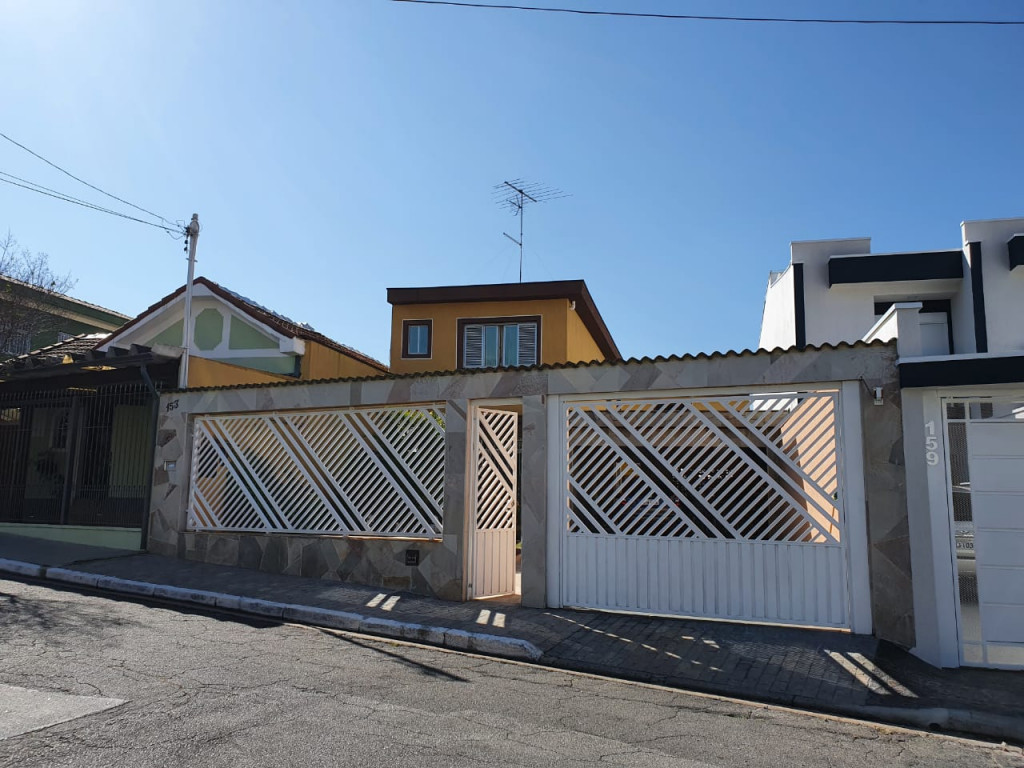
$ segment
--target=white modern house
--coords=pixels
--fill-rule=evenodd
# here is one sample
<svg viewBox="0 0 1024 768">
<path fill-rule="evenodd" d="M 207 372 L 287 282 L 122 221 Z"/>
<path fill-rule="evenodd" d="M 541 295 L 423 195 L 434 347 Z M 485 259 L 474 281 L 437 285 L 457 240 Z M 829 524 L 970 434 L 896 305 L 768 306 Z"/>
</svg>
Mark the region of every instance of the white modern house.
<svg viewBox="0 0 1024 768">
<path fill-rule="evenodd" d="M 1024 668 L 1024 218 L 963 222 L 959 247 L 941 251 L 872 254 L 870 238 L 793 242 L 789 267 L 769 276 L 759 346 L 766 349 L 814 346 L 829 343 L 896 339 L 899 353 L 900 393 L 878 392 L 878 398 L 901 397 L 914 596 L 915 654 L 934 665 Z"/>
</svg>

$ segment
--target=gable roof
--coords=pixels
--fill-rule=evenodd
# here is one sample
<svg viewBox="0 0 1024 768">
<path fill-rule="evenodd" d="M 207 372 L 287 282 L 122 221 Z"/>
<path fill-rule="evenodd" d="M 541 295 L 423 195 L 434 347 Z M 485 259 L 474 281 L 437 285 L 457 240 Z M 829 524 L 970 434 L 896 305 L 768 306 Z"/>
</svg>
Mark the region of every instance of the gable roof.
<svg viewBox="0 0 1024 768">
<path fill-rule="evenodd" d="M 383 372 L 388 372 L 389 368 L 383 363 L 353 348 L 338 342 L 316 331 L 309 324 L 298 323 L 228 289 L 205 277 L 200 277 L 193 281 L 193 285 L 202 285 L 212 293 L 251 317 L 283 335 L 317 343 L 364 363 Z M 123 326 L 104 343 L 113 344 L 120 335 L 140 324 L 148 317 L 184 294 L 186 286 L 183 285 L 154 304 Z"/>
<path fill-rule="evenodd" d="M 622 357 L 591 296 L 584 280 L 572 280 L 412 288 L 387 288 L 387 301 L 393 305 L 541 300 L 562 299 L 576 302 L 576 312 L 600 349 L 609 360 L 620 360 Z"/>
</svg>

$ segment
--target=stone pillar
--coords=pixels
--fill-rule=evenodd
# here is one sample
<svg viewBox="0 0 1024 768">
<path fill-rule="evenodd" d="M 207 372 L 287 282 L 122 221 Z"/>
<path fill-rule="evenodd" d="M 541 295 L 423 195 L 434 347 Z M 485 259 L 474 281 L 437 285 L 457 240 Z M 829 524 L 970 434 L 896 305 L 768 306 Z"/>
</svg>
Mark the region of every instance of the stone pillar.
<svg viewBox="0 0 1024 768">
<path fill-rule="evenodd" d="M 172 394 L 161 397 L 154 456 L 154 472 L 148 523 L 147 551 L 164 556 L 181 557 L 184 553 L 184 536 L 188 503 L 188 488 L 191 454 L 187 420 L 184 412 L 175 408 L 168 411 L 168 404 L 177 402 L 180 395 Z"/>
<path fill-rule="evenodd" d="M 467 474 L 468 444 L 467 417 L 469 404 L 467 399 L 446 400 L 445 413 L 445 470 L 443 532 L 443 549 L 445 557 L 439 558 L 436 566 L 450 569 L 447 585 L 437 591 L 440 598 L 452 600 L 462 600 L 466 599 L 467 515 L 468 478 Z"/>
<path fill-rule="evenodd" d="M 522 465 L 519 479 L 521 499 L 522 579 L 522 605 L 537 608 L 546 607 L 547 524 L 547 474 L 548 454 L 546 397 L 542 395 L 531 395 L 522 397 Z"/>
</svg>

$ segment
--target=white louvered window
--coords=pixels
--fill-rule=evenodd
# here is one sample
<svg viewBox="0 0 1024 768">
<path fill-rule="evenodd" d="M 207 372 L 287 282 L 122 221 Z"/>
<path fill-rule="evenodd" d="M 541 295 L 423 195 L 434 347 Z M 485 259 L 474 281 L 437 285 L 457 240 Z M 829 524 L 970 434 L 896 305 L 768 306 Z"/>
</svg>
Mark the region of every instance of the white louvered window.
<svg viewBox="0 0 1024 768">
<path fill-rule="evenodd" d="M 463 358 L 461 362 L 463 368 L 487 368 L 525 366 L 534 365 L 539 362 L 539 339 L 538 324 L 535 320 L 530 322 L 468 323 L 463 326 Z"/>
</svg>

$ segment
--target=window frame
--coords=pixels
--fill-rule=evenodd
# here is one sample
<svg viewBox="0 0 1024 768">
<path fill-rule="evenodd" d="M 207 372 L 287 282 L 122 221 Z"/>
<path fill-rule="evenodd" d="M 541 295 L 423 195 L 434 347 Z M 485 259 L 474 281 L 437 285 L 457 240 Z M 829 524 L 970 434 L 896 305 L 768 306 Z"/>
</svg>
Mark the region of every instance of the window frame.
<svg viewBox="0 0 1024 768">
<path fill-rule="evenodd" d="M 458 318 L 457 323 L 456 369 L 468 369 L 465 363 L 465 329 L 467 325 L 473 325 L 477 324 L 485 326 L 492 325 L 502 328 L 499 332 L 498 366 L 494 367 L 481 366 L 470 370 L 492 370 L 504 368 L 526 367 L 542 364 L 542 317 L 538 315 L 482 317 Z M 503 326 L 513 324 L 517 325 L 530 324 L 535 324 L 537 329 L 536 338 L 536 362 L 529 365 L 505 366 L 500 362 L 504 357 L 504 335 Z"/>
<path fill-rule="evenodd" d="M 402 351 L 401 355 L 402 359 L 430 359 L 432 356 L 432 319 L 427 318 L 423 319 L 415 319 L 403 320 L 402 329 Z M 412 353 L 409 351 L 410 329 L 414 326 L 425 326 L 427 330 L 427 336 L 426 353 Z"/>
</svg>

